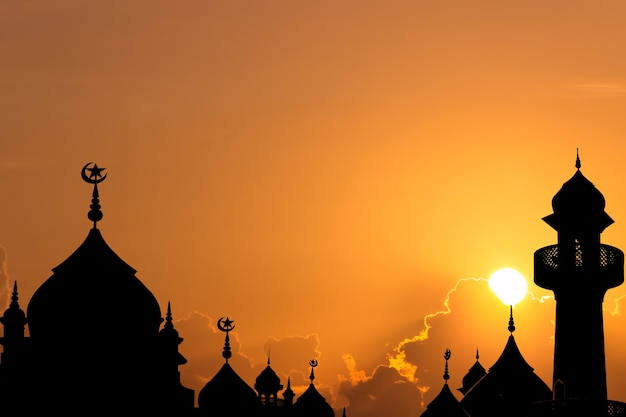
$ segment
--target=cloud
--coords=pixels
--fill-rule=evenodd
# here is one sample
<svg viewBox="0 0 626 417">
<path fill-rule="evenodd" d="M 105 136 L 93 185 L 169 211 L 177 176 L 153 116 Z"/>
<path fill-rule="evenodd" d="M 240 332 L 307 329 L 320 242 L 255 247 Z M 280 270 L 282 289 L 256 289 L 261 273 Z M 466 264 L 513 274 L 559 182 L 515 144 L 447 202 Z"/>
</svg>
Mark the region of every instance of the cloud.
<svg viewBox="0 0 626 417">
<path fill-rule="evenodd" d="M 451 295 L 456 292 L 461 284 L 467 281 L 471 281 L 478 282 L 482 281 L 487 282 L 485 278 L 464 278 L 458 280 L 453 288 L 448 291 L 443 302 L 445 309 L 432 313 L 426 315 L 423 320 L 424 328 L 416 335 L 410 338 L 406 338 L 397 345 L 394 349 L 394 355 L 388 355 L 389 365 L 410 381 L 417 382 L 416 373 L 418 369 L 417 365 L 407 360 L 407 350 L 409 345 L 422 342 L 428 339 L 430 330 L 432 326 L 431 321 L 435 318 L 442 315 L 449 315 L 452 311 L 450 305 L 451 299 Z"/>
<path fill-rule="evenodd" d="M 180 367 L 182 384 L 196 391 L 196 396 L 203 387 L 217 372 L 224 363 L 222 355 L 225 337 L 224 333 L 218 330 L 214 319 L 200 311 L 192 311 L 187 317 L 173 321 L 181 337 L 185 339 L 178 350 L 188 359 L 188 363 Z M 309 360 L 320 358 L 319 337 L 316 333 L 304 336 L 291 336 L 283 338 L 269 338 L 265 344 L 265 352 L 270 355 L 271 367 L 278 375 L 285 388 L 289 377 L 291 380 L 291 386 L 297 397 L 310 385 L 310 373 Z M 266 366 L 267 362 L 254 364 L 248 355 L 243 352 L 238 332 L 234 330 L 229 333 L 232 356 L 229 362 L 238 375 L 252 387 L 257 377 Z M 316 378 L 314 382 L 318 391 L 332 404 L 336 394 L 331 386 Z M 325 365 L 320 362 L 320 369 Z"/>
<path fill-rule="evenodd" d="M 626 94 L 626 85 L 621 83 L 613 82 L 594 82 L 574 85 L 573 89 L 577 91 L 591 95 L 604 97 L 619 96 Z"/>
<path fill-rule="evenodd" d="M 388 414 L 392 410 L 395 417 L 414 417 L 420 414 L 422 410 L 421 393 L 417 387 L 395 369 L 387 366 L 378 366 L 369 377 L 363 370 L 357 370 L 355 360 L 350 356 L 345 354 L 344 359 L 349 370 L 349 377 L 341 378 L 339 386 L 339 394 L 346 397 L 349 403 L 346 409 L 346 414 L 362 417 L 374 417 Z"/>
</svg>

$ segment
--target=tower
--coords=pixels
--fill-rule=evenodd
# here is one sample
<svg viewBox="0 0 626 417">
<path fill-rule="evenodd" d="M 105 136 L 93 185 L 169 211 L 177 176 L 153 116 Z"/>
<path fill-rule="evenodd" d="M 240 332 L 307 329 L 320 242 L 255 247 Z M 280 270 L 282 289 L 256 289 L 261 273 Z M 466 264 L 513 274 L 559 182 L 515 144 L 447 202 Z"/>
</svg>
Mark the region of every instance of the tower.
<svg viewBox="0 0 626 417">
<path fill-rule="evenodd" d="M 538 249 L 534 255 L 534 281 L 539 286 L 553 291 L 556 302 L 555 337 L 553 380 L 554 399 L 570 399 L 579 398 L 607 400 L 607 391 L 602 308 L 604 296 L 607 290 L 624 283 L 624 254 L 619 249 L 600 243 L 600 235 L 613 221 L 605 211 L 605 199 L 600 192 L 580 171 L 580 160 L 577 154 L 575 174 L 562 187 L 552 199 L 553 213 L 542 219 L 557 232 L 557 244 Z"/>
</svg>

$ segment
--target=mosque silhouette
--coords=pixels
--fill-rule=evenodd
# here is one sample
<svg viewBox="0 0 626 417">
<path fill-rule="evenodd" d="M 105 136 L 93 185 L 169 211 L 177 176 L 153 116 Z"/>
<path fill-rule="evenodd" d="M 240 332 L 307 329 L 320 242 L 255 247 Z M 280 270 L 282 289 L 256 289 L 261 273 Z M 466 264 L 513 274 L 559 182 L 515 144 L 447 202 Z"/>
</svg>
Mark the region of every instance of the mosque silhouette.
<svg viewBox="0 0 626 417">
<path fill-rule="evenodd" d="M 15 282 L 10 304 L 0 319 L 5 334 L 0 341 L 3 348 L 0 358 L 0 416 L 39 416 L 43 415 L 88 416 L 111 415 L 205 417 L 334 417 L 334 411 L 314 385 L 316 360 L 311 360 L 310 386 L 296 398 L 289 381 L 285 388 L 268 362 L 252 388 L 237 374 L 228 361 L 231 356 L 229 333 L 236 326 L 229 317 L 221 317 L 216 326 L 226 334 L 222 354 L 224 364 L 199 392 L 195 407 L 195 391 L 181 385 L 179 367 L 187 362 L 178 349 L 183 340 L 175 328 L 169 303 L 164 319 L 154 294 L 135 276 L 135 270 L 116 255 L 103 238 L 96 224 L 103 218 L 97 185 L 107 177 L 104 169 L 90 163 L 82 168 L 82 178 L 94 186 L 88 218 L 94 223 L 85 240 L 33 294 L 25 312 L 20 307 Z M 498 360 L 487 370 L 480 363 L 477 351 L 475 363 L 463 378 L 460 402 L 448 386 L 450 350 L 445 350 L 444 386 L 422 413 L 421 417 L 585 417 L 626 416 L 626 404 L 608 400 L 607 395 L 602 306 L 604 292 L 623 283 L 624 255 L 619 249 L 600 243 L 600 235 L 613 221 L 605 212 L 605 198 L 580 171 L 580 160 L 577 154 L 575 175 L 565 183 L 552 200 L 553 213 L 542 219 L 557 232 L 557 244 L 536 250 L 535 255 L 535 284 L 554 292 L 556 301 L 555 347 L 552 388 L 537 376 L 521 354 L 513 335 L 515 328 L 511 307 L 508 340 Z M 578 337 L 581 325 L 585 327 L 585 338 Z M 581 351 L 585 351 L 585 361 L 578 358 Z"/>
<path fill-rule="evenodd" d="M 551 388 L 535 374 L 533 369 L 522 356 L 513 336 L 515 330 L 512 309 L 508 328 L 510 335 L 501 355 L 487 371 L 480 363 L 477 351 L 476 361 L 463 378 L 460 392 L 464 395 L 459 402 L 447 385 L 449 350 L 445 355 L 444 385 L 439 393 L 427 406 L 421 417 L 587 417 L 626 416 L 626 403 L 608 400 L 607 391 L 602 306 L 604 295 L 608 289 L 621 285 L 624 280 L 624 256 L 622 250 L 600 243 L 600 235 L 613 221 L 605 211 L 605 199 L 598 189 L 582 174 L 580 159 L 577 153 L 575 174 L 567 181 L 552 199 L 553 213 L 542 219 L 557 232 L 557 244 L 539 249 L 534 253 L 534 281 L 539 286 L 553 291 L 556 302 L 553 378 Z M 585 328 L 585 337 L 581 337 L 581 328 Z M 584 360 L 579 354 L 584 351 Z"/>
</svg>

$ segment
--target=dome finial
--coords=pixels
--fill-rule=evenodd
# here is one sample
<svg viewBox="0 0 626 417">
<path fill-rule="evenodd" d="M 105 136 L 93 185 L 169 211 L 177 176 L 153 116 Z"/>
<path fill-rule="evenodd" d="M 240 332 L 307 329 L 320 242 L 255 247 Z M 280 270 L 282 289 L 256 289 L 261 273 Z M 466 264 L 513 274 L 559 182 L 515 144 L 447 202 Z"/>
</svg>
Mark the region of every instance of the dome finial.
<svg viewBox="0 0 626 417">
<path fill-rule="evenodd" d="M 508 329 L 511 334 L 515 331 L 515 328 L 513 316 L 513 307 L 511 304 L 510 309 L 510 316 L 509 320 Z"/>
<path fill-rule="evenodd" d="M 311 381 L 311 385 L 312 384 L 314 379 L 315 379 L 314 372 L 314 368 L 318 366 L 318 361 L 315 359 L 313 359 L 309 361 L 309 365 L 311 366 L 311 372 L 309 377 Z"/>
<path fill-rule="evenodd" d="M 218 329 L 226 333 L 225 340 L 224 349 L 222 355 L 225 359 L 227 364 L 229 359 L 232 355 L 231 348 L 230 350 L 229 332 L 233 330 L 235 326 L 233 321 L 227 317 L 223 317 L 218 320 L 217 325 Z"/>
<path fill-rule="evenodd" d="M 449 379 L 448 364 L 448 360 L 450 359 L 451 355 L 451 351 L 450 349 L 446 349 L 444 353 L 445 365 L 444 373 L 443 378 L 446 384 Z"/>
<path fill-rule="evenodd" d="M 107 174 L 101 175 L 105 168 L 100 168 L 94 163 L 92 168 L 88 168 L 92 163 L 90 162 L 85 165 L 81 171 L 81 175 L 84 181 L 94 185 L 92 196 L 92 203 L 90 206 L 91 209 L 88 213 L 88 218 L 93 221 L 95 230 L 96 226 L 96 223 L 103 218 L 103 214 L 100 210 L 101 206 L 99 202 L 99 195 L 97 187 L 97 184 L 103 181 L 107 176 Z M 89 175 L 85 172 L 89 170 Z"/>
<path fill-rule="evenodd" d="M 575 165 L 578 170 L 581 168 L 581 162 L 579 156 L 578 147 L 576 150 L 576 161 Z"/>
</svg>

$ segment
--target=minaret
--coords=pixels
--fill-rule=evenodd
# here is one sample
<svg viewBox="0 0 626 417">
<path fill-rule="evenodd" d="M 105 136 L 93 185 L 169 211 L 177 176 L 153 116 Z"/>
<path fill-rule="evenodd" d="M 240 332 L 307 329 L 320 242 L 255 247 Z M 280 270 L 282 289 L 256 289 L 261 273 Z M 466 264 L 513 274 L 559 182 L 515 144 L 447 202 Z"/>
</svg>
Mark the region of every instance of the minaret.
<svg viewBox="0 0 626 417">
<path fill-rule="evenodd" d="M 534 255 L 534 281 L 538 286 L 554 291 L 556 303 L 555 340 L 553 380 L 553 391 L 556 399 L 569 398 L 582 398 L 607 400 L 607 392 L 602 306 L 605 291 L 624 283 L 624 254 L 619 249 L 600 243 L 600 235 L 613 221 L 605 211 L 605 198 L 580 171 L 581 164 L 577 152 L 576 171 L 572 178 L 566 182 L 552 200 L 553 213 L 542 219 L 557 231 L 558 243 L 537 250 Z"/>
</svg>

